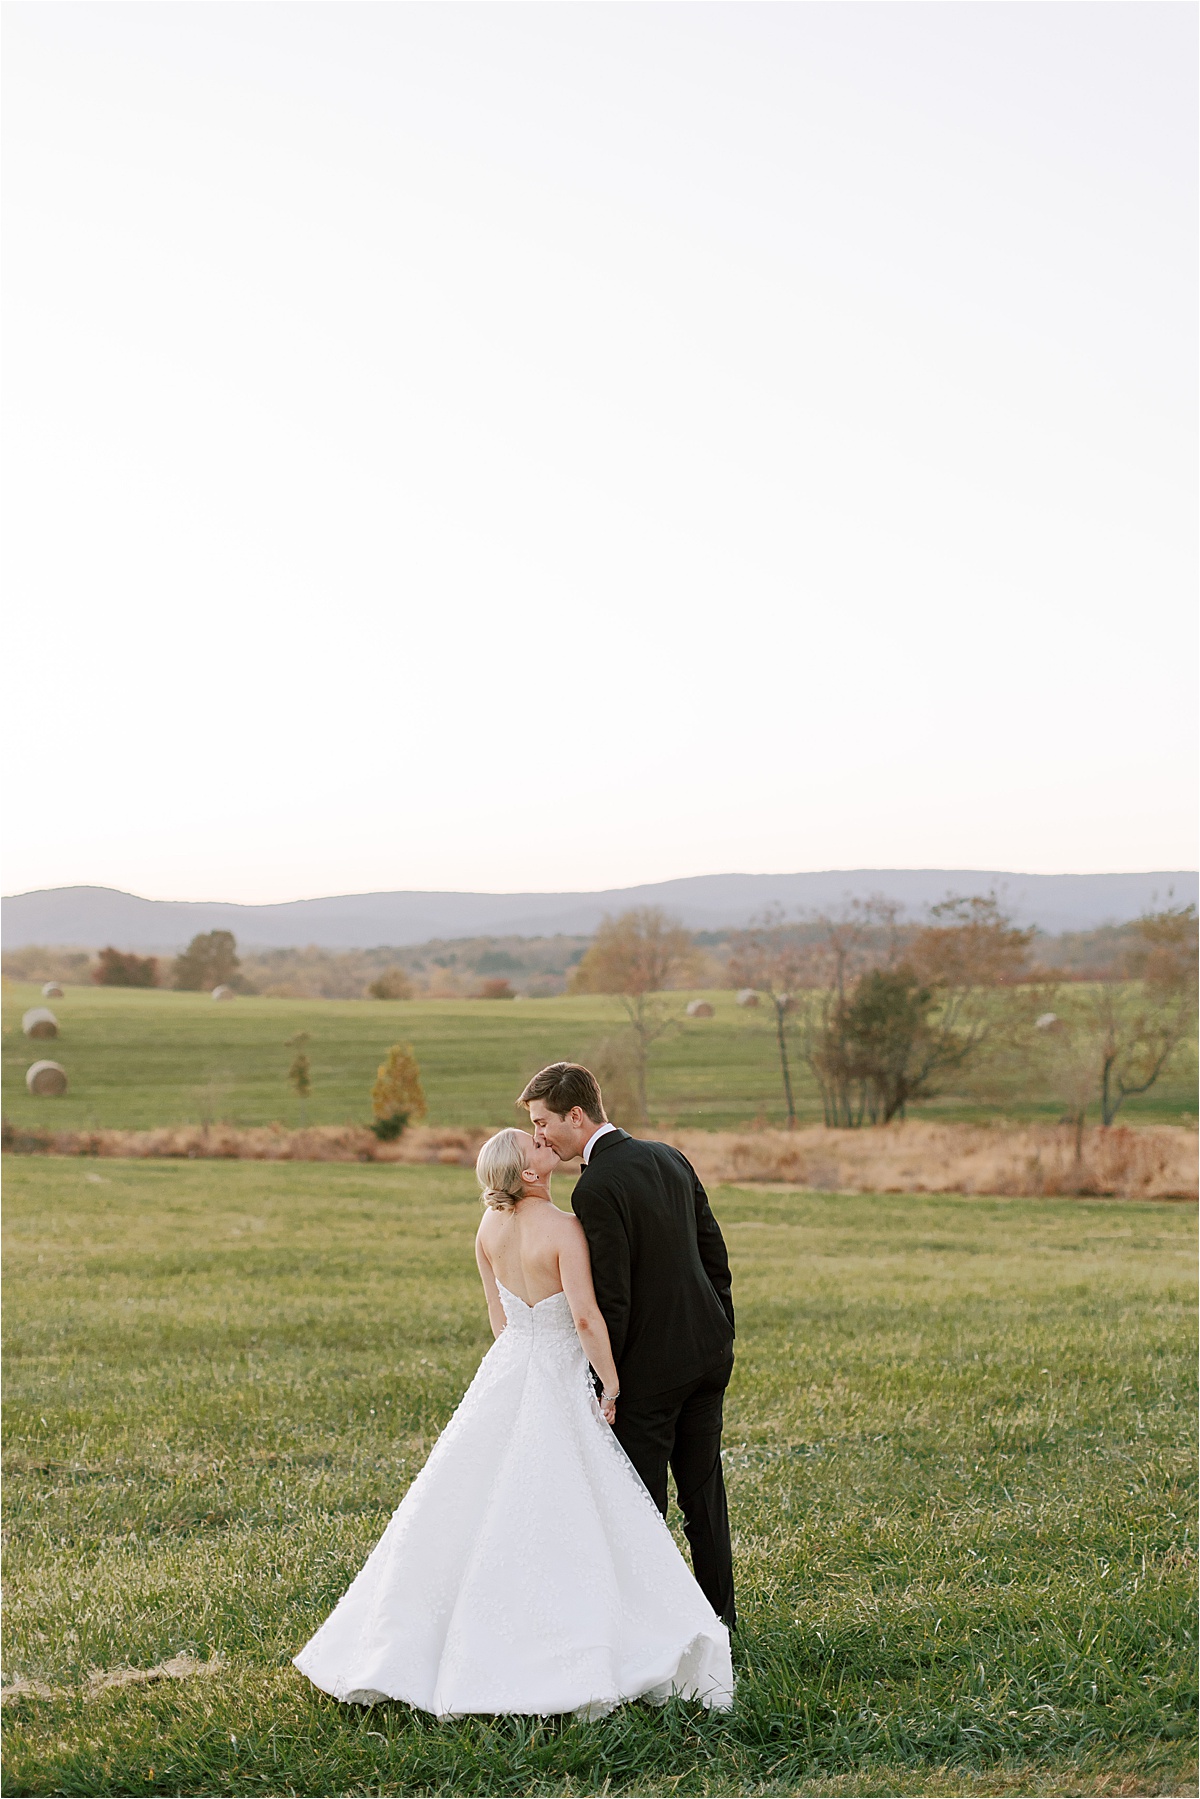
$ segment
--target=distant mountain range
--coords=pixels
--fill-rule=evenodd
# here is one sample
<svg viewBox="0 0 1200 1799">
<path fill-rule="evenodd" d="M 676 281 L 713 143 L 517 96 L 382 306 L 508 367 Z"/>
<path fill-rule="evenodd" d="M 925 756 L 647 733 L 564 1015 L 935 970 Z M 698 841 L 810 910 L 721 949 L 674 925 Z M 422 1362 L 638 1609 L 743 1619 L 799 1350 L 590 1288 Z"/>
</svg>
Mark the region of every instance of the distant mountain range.
<svg viewBox="0 0 1200 1799">
<path fill-rule="evenodd" d="M 995 892 L 1017 920 L 1053 933 L 1127 921 L 1149 908 L 1197 901 L 1198 879 L 1196 871 L 1157 871 L 1140 874 L 1039 875 L 1002 871 L 880 869 L 765 875 L 728 874 L 695 877 L 590 893 L 503 894 L 407 891 L 339 896 L 266 905 L 151 900 L 110 888 L 79 886 L 33 891 L 2 899 L 3 941 L 7 949 L 40 944 L 94 949 L 109 944 L 126 950 L 175 951 L 200 932 L 226 928 L 248 949 L 319 946 L 330 950 L 397 946 L 469 936 L 591 934 L 604 916 L 639 906 L 660 906 L 695 930 L 742 926 L 774 906 L 790 914 L 835 907 L 850 899 L 884 894 L 916 916 L 948 895 Z"/>
</svg>

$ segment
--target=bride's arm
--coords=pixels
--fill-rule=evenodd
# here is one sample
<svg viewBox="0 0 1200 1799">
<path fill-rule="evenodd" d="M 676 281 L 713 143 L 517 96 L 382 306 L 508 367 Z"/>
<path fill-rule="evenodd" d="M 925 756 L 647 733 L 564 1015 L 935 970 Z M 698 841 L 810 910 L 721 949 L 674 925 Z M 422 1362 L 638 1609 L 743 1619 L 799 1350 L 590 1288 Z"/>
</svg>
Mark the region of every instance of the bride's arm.
<svg viewBox="0 0 1200 1799">
<path fill-rule="evenodd" d="M 476 1258 L 485 1294 L 489 1319 L 493 1331 L 494 1337 L 498 1338 L 506 1324 L 504 1309 L 500 1299 L 494 1274 L 481 1242 L 482 1224 L 475 1245 Z"/>
<path fill-rule="evenodd" d="M 608 1422 L 612 1424 L 618 1387 L 617 1372 L 611 1349 L 608 1331 L 594 1292 L 587 1241 L 578 1219 L 564 1217 L 558 1255 L 560 1279 L 570 1307 L 577 1332 L 591 1365 L 603 1383 L 604 1395 L 601 1404 Z"/>
</svg>

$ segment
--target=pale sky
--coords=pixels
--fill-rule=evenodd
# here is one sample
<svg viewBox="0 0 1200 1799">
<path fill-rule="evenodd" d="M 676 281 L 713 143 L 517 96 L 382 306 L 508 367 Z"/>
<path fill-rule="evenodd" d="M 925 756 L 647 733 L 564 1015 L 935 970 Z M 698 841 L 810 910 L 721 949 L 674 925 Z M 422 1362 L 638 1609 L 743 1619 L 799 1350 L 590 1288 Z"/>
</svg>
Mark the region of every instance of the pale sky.
<svg viewBox="0 0 1200 1799">
<path fill-rule="evenodd" d="M 388 888 L 589 889 L 698 873 L 893 866 L 1078 871 L 1195 867 L 1196 332 L 1196 9 L 1187 4 L 171 4 L 8 4 L 5 9 L 8 890 L 92 881 L 159 897 L 264 900 Z"/>
</svg>

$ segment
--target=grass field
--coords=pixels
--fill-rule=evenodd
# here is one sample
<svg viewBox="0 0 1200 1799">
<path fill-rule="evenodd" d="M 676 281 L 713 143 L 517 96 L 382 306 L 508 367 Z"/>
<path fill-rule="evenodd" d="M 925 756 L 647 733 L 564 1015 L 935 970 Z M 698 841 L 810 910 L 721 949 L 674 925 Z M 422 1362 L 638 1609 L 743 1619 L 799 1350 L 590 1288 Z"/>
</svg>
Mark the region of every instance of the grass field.
<svg viewBox="0 0 1200 1799">
<path fill-rule="evenodd" d="M 734 1649 L 740 1687 L 731 1716 L 628 1706 L 603 1722 L 434 1721 L 401 1707 L 343 1708 L 312 1690 L 288 1663 L 356 1570 L 471 1375 L 489 1338 L 470 1249 L 478 1208 L 470 1172 L 445 1167 L 8 1161 L 7 1672 L 54 1690 L 9 1702 L 5 1740 L 6 1794 L 1177 1793 L 1194 1791 L 1194 1209 L 1169 1205 L 821 1195 L 719 1188 L 712 1197 L 732 1249 L 740 1347 L 726 1434 L 742 1624 Z M 221 1668 L 156 1685 L 86 1690 L 95 1669 L 148 1668 L 185 1651 Z"/>
<path fill-rule="evenodd" d="M 392 1041 L 412 1041 L 421 1066 L 433 1124 L 472 1126 L 512 1122 L 514 1098 L 532 1072 L 550 1060 L 587 1057 L 597 1042 L 620 1027 L 620 1007 L 613 999 L 571 996 L 515 1002 L 429 1001 L 398 1002 L 303 1001 L 244 998 L 218 1005 L 205 995 L 78 986 L 53 1003 L 62 1033 L 54 1043 L 32 1043 L 20 1030 L 24 1009 L 42 1002 L 39 988 L 11 984 L 3 991 L 5 1115 L 19 1126 L 136 1128 L 219 1119 L 238 1125 L 297 1123 L 297 1101 L 286 1082 L 292 1034 L 309 1031 L 314 1086 L 307 1113 L 312 1124 L 367 1120 L 375 1071 Z M 708 994 L 717 1011 L 714 1019 L 689 1021 L 653 1051 L 650 1104 L 661 1127 L 713 1129 L 784 1120 L 774 1036 L 764 1012 L 739 1010 L 731 993 Z M 1122 1122 L 1182 1122 L 1195 1119 L 1195 1054 L 1183 1057 L 1146 1097 L 1127 1103 Z M 1056 1095 L 1042 1095 L 1038 1104 L 1015 1088 L 982 1100 L 953 1096 L 920 1107 L 920 1116 L 977 1120 L 998 1107 L 1013 1118 L 1057 1120 L 1064 1107 Z M 24 1087 L 25 1068 L 45 1054 L 63 1063 L 71 1090 L 60 1100 L 32 1098 Z M 820 1106 L 811 1079 L 796 1059 L 799 1108 L 805 1121 L 820 1122 Z"/>
</svg>

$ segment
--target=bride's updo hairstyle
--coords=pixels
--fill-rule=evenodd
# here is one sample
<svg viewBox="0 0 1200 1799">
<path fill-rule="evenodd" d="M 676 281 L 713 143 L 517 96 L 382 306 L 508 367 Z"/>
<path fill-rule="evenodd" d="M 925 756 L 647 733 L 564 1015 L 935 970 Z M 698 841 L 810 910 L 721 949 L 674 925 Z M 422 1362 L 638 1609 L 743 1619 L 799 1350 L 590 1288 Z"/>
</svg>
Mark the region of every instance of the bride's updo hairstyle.
<svg viewBox="0 0 1200 1799">
<path fill-rule="evenodd" d="M 503 1211 L 511 1210 L 523 1196 L 524 1185 L 521 1177 L 527 1160 L 522 1141 L 525 1133 L 511 1127 L 498 1132 L 484 1144 L 477 1158 L 476 1171 L 484 1206 Z"/>
</svg>

